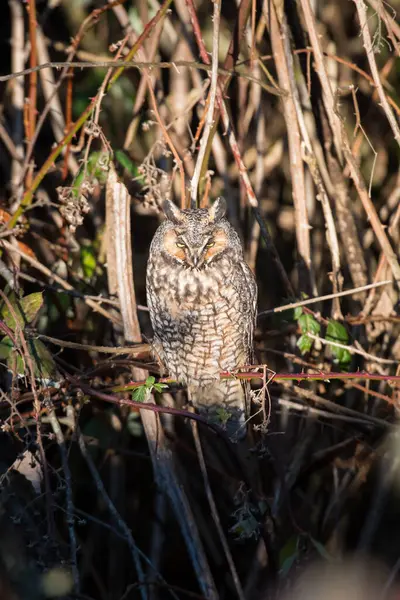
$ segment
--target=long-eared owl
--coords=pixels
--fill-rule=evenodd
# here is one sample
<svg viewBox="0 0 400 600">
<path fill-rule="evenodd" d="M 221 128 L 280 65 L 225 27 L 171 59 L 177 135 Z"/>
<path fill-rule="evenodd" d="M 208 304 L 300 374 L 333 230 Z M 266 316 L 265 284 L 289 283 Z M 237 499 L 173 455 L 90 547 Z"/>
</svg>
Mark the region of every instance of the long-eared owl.
<svg viewBox="0 0 400 600">
<path fill-rule="evenodd" d="M 168 370 L 171 377 L 187 386 L 190 401 L 199 411 L 220 424 L 225 422 L 229 434 L 241 437 L 245 434 L 246 394 L 245 387 L 236 379 L 219 379 L 220 372 L 233 371 L 253 362 L 253 337 L 256 314 L 257 288 L 253 274 L 244 260 L 242 246 L 238 235 L 225 217 L 226 203 L 223 198 L 218 198 L 210 209 L 179 210 L 171 201 L 166 201 L 163 207 L 166 218 L 158 228 L 151 243 L 147 272 L 147 298 L 154 335 L 153 347 L 155 353 Z"/>
</svg>

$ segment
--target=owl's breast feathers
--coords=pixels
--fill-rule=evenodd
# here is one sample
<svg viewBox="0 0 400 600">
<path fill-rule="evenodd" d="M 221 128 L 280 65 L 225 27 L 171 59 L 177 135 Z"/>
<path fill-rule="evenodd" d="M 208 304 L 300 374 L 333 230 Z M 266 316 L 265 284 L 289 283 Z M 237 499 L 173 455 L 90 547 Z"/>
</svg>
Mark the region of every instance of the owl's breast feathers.
<svg viewBox="0 0 400 600">
<path fill-rule="evenodd" d="M 244 262 L 234 263 L 227 257 L 219 261 L 218 265 L 200 270 L 191 269 L 175 265 L 171 267 L 169 260 L 160 253 L 149 260 L 147 289 L 149 306 L 154 330 L 156 346 L 162 360 L 172 376 L 183 383 L 197 387 L 207 385 L 218 379 L 221 371 L 234 370 L 252 361 L 252 346 L 255 314 L 256 286 L 252 273 Z"/>
</svg>

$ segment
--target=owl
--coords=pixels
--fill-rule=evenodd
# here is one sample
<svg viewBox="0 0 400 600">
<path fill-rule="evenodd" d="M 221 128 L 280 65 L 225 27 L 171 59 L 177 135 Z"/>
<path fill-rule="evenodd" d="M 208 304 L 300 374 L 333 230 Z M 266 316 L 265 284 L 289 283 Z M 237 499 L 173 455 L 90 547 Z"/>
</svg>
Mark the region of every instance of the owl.
<svg viewBox="0 0 400 600">
<path fill-rule="evenodd" d="M 153 348 L 156 355 L 166 368 L 173 379 L 187 386 L 189 399 L 193 406 L 210 420 L 225 425 L 229 435 L 238 439 L 246 435 L 246 387 L 237 379 L 220 379 L 220 372 L 233 371 L 253 362 L 253 336 L 256 316 L 257 288 L 254 276 L 244 259 L 242 246 L 238 235 L 225 217 L 226 203 L 223 198 L 218 198 L 210 209 L 179 210 L 170 200 L 164 203 L 163 208 L 166 218 L 158 228 L 152 240 L 147 268 L 147 300 L 154 333 Z"/>
</svg>

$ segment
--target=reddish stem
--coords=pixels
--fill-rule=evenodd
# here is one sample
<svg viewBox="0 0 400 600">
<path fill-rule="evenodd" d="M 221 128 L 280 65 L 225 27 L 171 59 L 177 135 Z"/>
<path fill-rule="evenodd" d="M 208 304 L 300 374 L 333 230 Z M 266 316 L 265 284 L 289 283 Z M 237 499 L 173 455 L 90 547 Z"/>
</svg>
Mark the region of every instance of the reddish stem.
<svg viewBox="0 0 400 600">
<path fill-rule="evenodd" d="M 305 381 L 323 381 L 328 382 L 331 380 L 368 380 L 375 381 L 398 382 L 400 385 L 400 375 L 384 375 L 359 371 L 359 372 L 344 373 L 338 372 L 302 373 L 276 373 L 271 377 L 271 381 L 277 382 L 291 380 L 298 382 Z M 263 379 L 263 373 L 258 371 L 244 371 L 235 373 L 221 372 L 219 376 L 223 379 L 235 378 L 248 380 L 253 379 Z M 114 392 L 128 391 L 144 385 L 146 381 L 140 381 L 136 382 L 132 381 L 129 384 L 113 388 Z M 176 383 L 176 381 L 170 378 L 159 378 L 156 383 L 160 383 L 167 384 Z"/>
<path fill-rule="evenodd" d="M 37 93 L 37 72 L 32 71 L 29 75 L 29 98 L 27 102 L 26 119 L 26 137 L 28 144 L 33 139 L 36 127 L 36 115 Z M 30 61 L 29 59 L 30 68 L 37 67 L 36 27 L 37 29 L 36 10 L 35 0 L 28 0 L 27 10 L 28 10 L 29 23 L 30 53 Z M 29 167 L 27 171 L 25 185 L 27 189 L 31 186 L 33 174 L 33 167 Z"/>
<path fill-rule="evenodd" d="M 29 117 L 28 122 L 28 129 L 26 133 L 28 140 L 32 139 L 34 134 L 36 123 L 37 84 L 37 72 L 31 72 L 29 76 L 29 100 L 28 113 Z M 36 27 L 37 29 L 36 10 L 35 0 L 29 0 L 27 8 L 28 8 L 29 22 L 29 33 L 31 49 L 30 50 L 30 68 L 33 68 L 37 66 Z"/>
</svg>

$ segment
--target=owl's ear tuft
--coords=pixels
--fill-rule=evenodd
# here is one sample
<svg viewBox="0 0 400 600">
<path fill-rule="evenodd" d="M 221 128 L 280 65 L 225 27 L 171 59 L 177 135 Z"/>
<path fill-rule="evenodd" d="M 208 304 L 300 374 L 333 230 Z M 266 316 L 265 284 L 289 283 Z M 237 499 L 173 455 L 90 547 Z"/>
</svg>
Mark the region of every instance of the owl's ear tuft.
<svg viewBox="0 0 400 600">
<path fill-rule="evenodd" d="M 162 208 L 166 218 L 176 224 L 181 223 L 182 223 L 183 219 L 183 215 L 179 209 L 174 203 L 169 200 L 165 200 L 163 203 Z"/>
<path fill-rule="evenodd" d="M 217 222 L 225 216 L 227 208 L 226 200 L 222 197 L 217 198 L 217 199 L 209 210 L 209 218 L 210 222 Z"/>
</svg>

